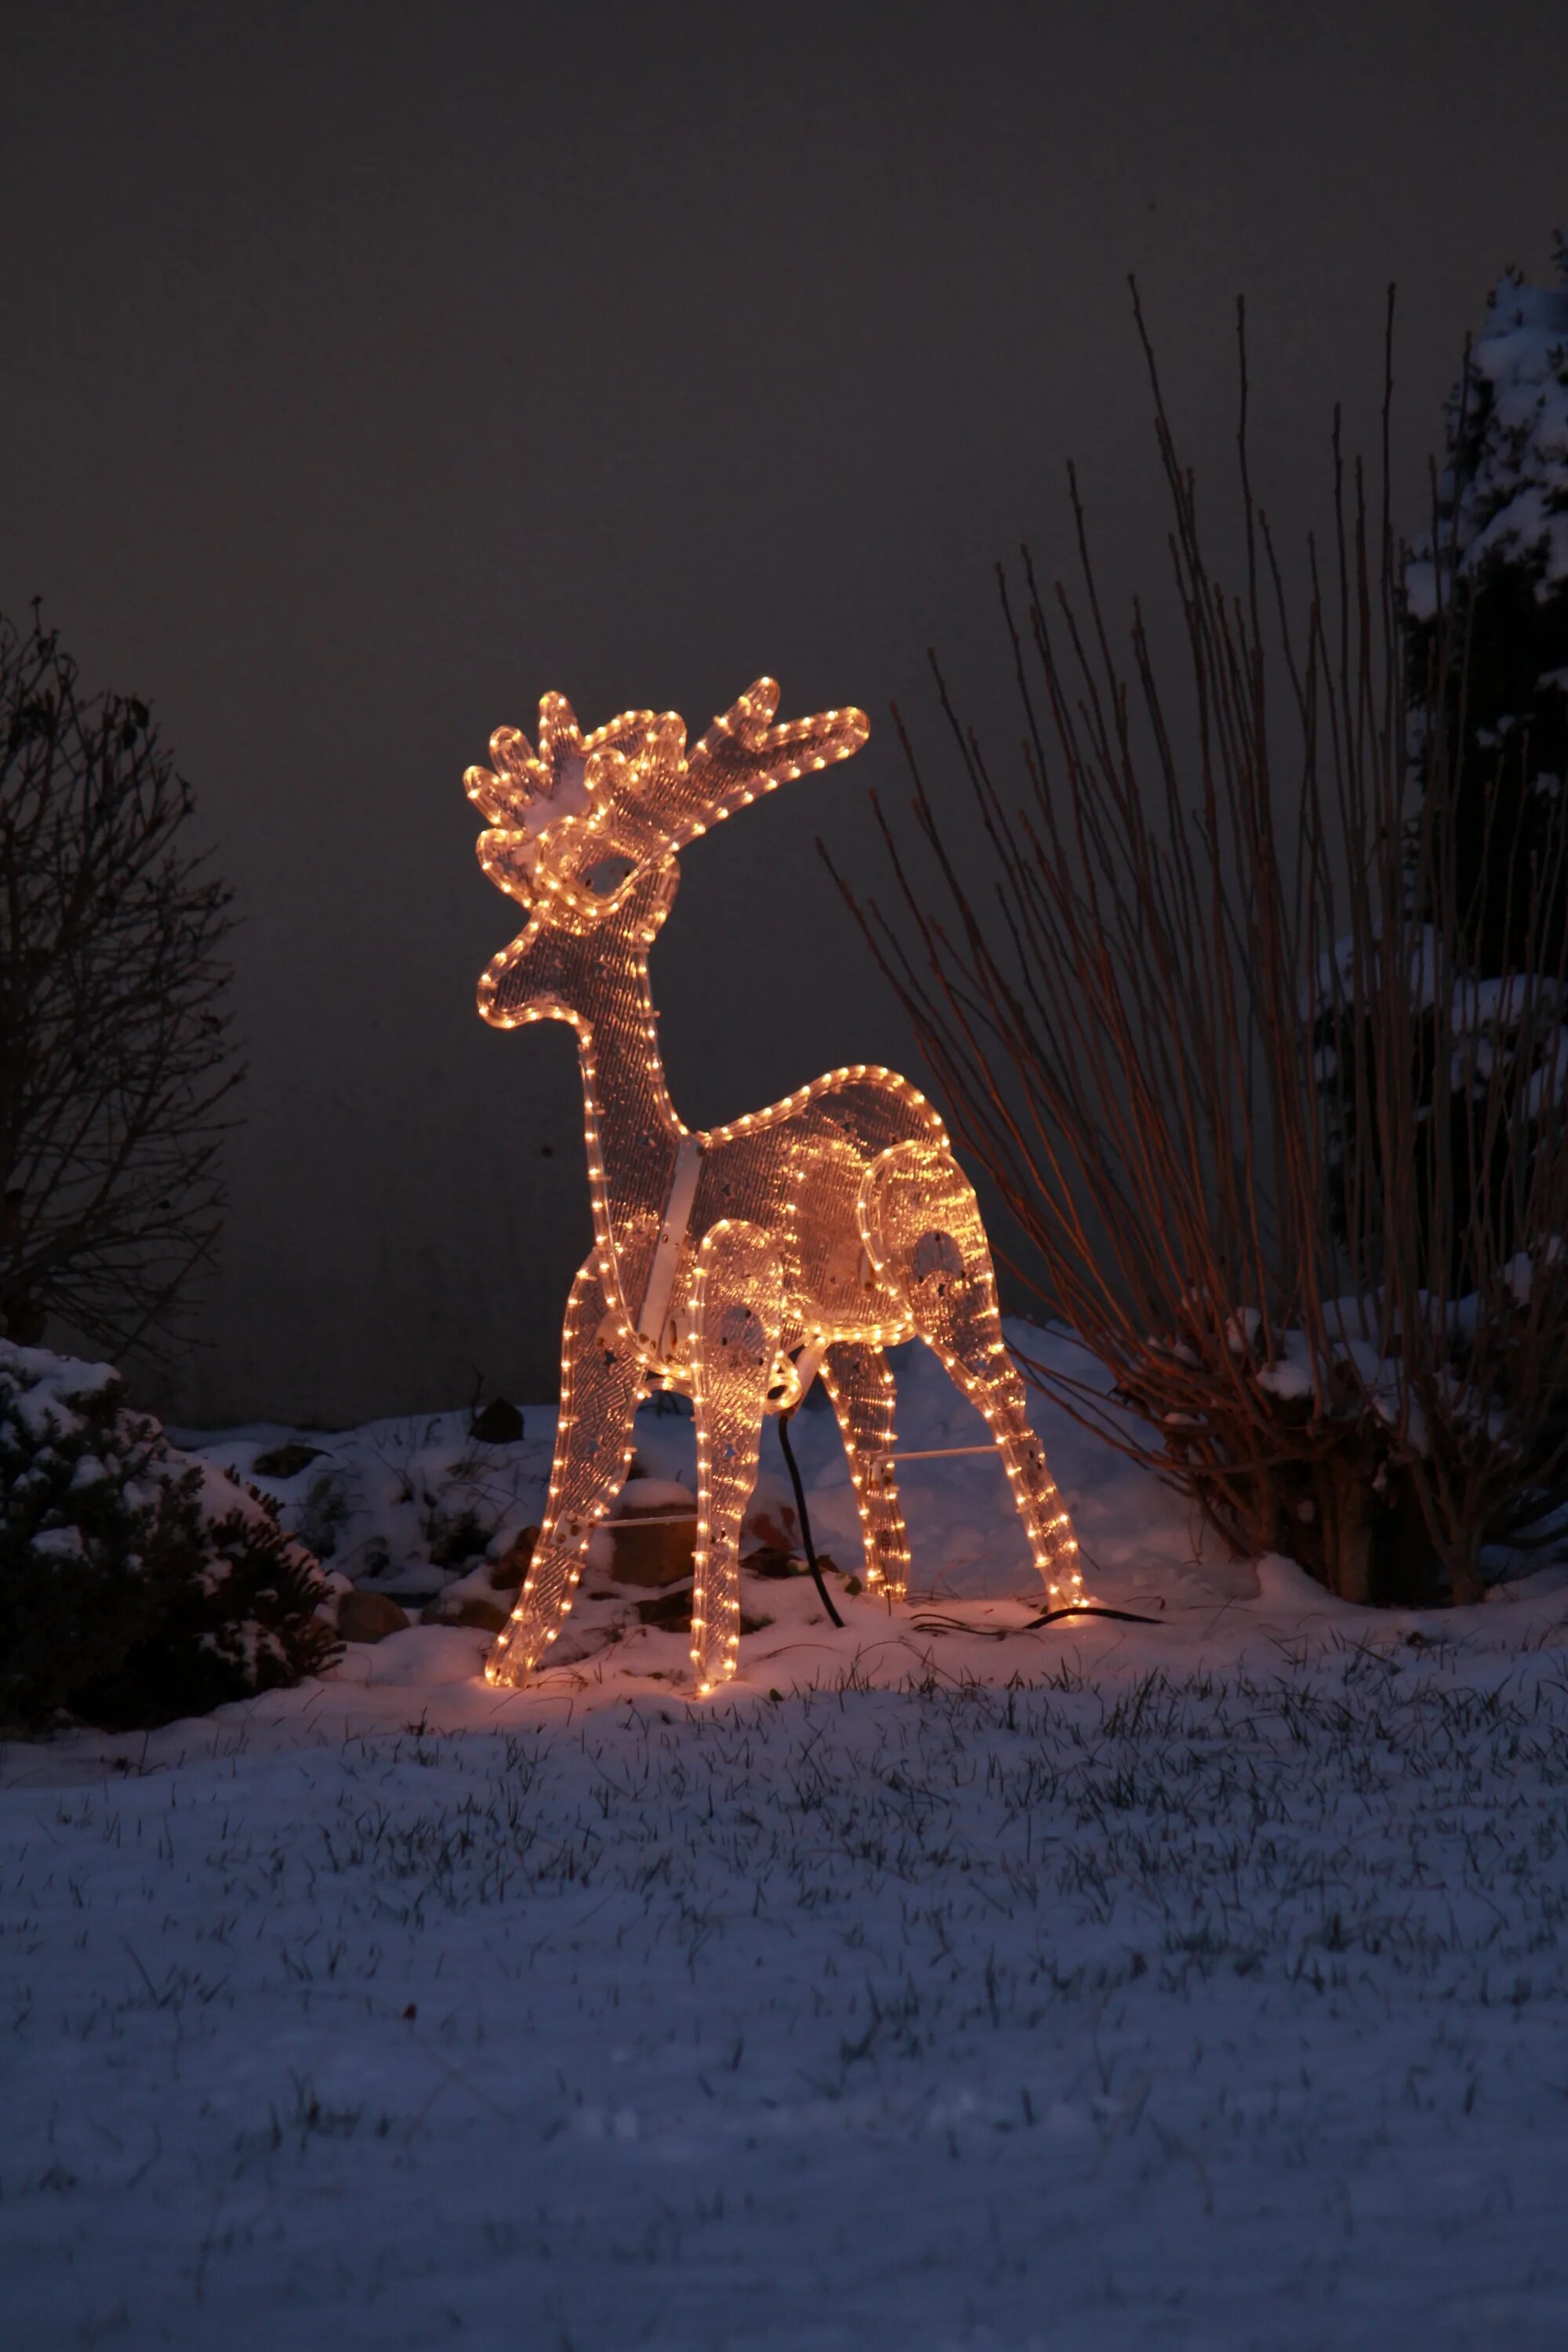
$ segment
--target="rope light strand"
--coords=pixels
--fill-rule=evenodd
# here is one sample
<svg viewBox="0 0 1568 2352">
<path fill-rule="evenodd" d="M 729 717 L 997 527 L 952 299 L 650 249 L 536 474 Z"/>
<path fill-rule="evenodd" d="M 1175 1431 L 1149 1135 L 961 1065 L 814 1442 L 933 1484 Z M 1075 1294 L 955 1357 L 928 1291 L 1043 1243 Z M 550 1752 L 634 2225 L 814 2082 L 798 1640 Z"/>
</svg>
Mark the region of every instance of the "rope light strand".
<svg viewBox="0 0 1568 2352">
<path fill-rule="evenodd" d="M 850 758 L 869 732 L 864 714 L 849 707 L 778 724 L 778 686 L 761 678 L 690 747 L 679 714 L 629 709 L 585 736 L 563 695 L 542 698 L 537 751 L 511 726 L 494 730 L 489 767 L 469 768 L 464 785 L 488 823 L 478 847 L 484 872 L 529 913 L 525 928 L 487 967 L 478 988 L 480 1016 L 501 1030 L 559 1019 L 574 1033 L 582 1080 L 595 1249 L 572 1285 L 562 1336 L 562 1405 L 546 1509 L 516 1610 L 486 1664 L 493 1683 L 519 1683 L 547 1656 L 569 1613 L 594 1533 L 612 1511 L 630 1466 L 637 1402 L 654 1386 L 692 1398 L 699 1448 L 690 1661 L 700 1696 L 734 1675 L 740 1648 L 739 1539 L 765 1415 L 795 1411 L 819 1364 L 848 1457 L 869 1585 L 896 1601 L 907 1591 L 910 1552 L 897 1494 L 893 1382 L 884 1351 L 918 1333 L 984 1417 L 1053 1610 L 1081 1610 L 1086 1601 L 1069 1520 L 1026 1418 L 1022 1383 L 1005 1346 L 984 1225 L 936 1109 L 905 1078 L 879 1065 L 843 1065 L 773 1105 L 702 1133 L 686 1129 L 667 1096 L 647 956 L 677 894 L 679 849 L 777 785 Z"/>
</svg>

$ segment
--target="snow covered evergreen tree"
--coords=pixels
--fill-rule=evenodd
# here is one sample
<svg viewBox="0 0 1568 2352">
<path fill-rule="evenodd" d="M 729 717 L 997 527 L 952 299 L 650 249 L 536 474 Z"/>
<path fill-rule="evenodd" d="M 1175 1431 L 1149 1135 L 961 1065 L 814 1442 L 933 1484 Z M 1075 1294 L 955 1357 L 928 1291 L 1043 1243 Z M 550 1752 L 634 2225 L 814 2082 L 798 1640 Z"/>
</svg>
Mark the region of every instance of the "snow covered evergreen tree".
<svg viewBox="0 0 1568 2352">
<path fill-rule="evenodd" d="M 1415 815 L 1409 848 L 1416 945 L 1455 993 L 1456 1051 L 1440 1056 L 1436 1016 L 1413 1039 L 1415 1087 L 1447 1145 L 1419 1171 L 1414 1205 L 1428 1257 L 1438 1255 L 1437 1231 L 1449 1234 L 1443 1276 L 1462 1292 L 1473 1286 L 1487 1246 L 1530 1255 L 1543 1238 L 1530 1230 L 1531 1171 L 1545 1127 L 1562 1110 L 1568 1054 L 1568 243 L 1558 239 L 1559 289 L 1531 287 L 1511 268 L 1500 280 L 1448 406 L 1447 452 L 1431 533 L 1415 545 L 1404 571 L 1407 740 Z M 1347 1096 L 1342 1122 L 1348 1130 L 1357 1114 Z"/>
<path fill-rule="evenodd" d="M 1545 953 L 1555 970 L 1568 928 L 1567 873 L 1568 785 L 1568 241 L 1558 239 L 1559 289 L 1530 287 L 1511 269 L 1500 282 L 1449 407 L 1447 458 L 1432 536 L 1417 547 L 1406 572 L 1410 699 L 1415 751 L 1446 803 L 1436 818 L 1468 963 L 1478 978 L 1501 978 Z"/>
</svg>

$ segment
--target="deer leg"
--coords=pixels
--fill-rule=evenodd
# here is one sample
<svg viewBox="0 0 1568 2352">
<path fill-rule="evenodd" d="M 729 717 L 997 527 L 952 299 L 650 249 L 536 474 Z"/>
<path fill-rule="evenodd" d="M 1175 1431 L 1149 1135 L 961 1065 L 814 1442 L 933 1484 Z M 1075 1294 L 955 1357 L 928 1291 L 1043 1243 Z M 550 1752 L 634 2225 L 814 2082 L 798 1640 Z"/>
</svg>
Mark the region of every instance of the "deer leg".
<svg viewBox="0 0 1568 2352">
<path fill-rule="evenodd" d="M 631 1341 L 606 1321 L 608 1301 L 595 1256 L 589 1258 L 574 1280 L 563 1323 L 560 1414 L 546 1509 L 527 1576 L 510 1621 L 496 1638 L 485 1664 L 490 1683 L 518 1685 L 555 1640 L 569 1612 L 590 1539 L 620 1493 L 632 1456 L 635 1415 L 646 1376 Z"/>
<path fill-rule="evenodd" d="M 1004 1459 L 1014 1500 L 1053 1605 L 1071 1606 L 1084 1598 L 1076 1542 L 1066 1509 L 1026 1417 L 1023 1383 L 1004 1343 L 991 1256 L 977 1201 L 968 1181 L 948 1153 L 931 1144 L 910 1142 L 888 1150 L 874 1164 L 861 1195 L 862 1234 L 873 1261 L 906 1301 L 918 1332 L 939 1356 L 954 1382 L 981 1412 Z"/>
<path fill-rule="evenodd" d="M 690 1652 L 700 1697 L 735 1673 L 740 1644 L 739 1544 L 744 1511 L 755 1484 L 762 1431 L 783 1321 L 784 1281 L 778 1252 L 763 1229 L 742 1222 L 722 1221 L 709 1230 L 699 1250 L 690 1311 L 698 1475 L 698 1498 Z"/>
<path fill-rule="evenodd" d="M 868 1343 L 840 1340 L 827 1348 L 819 1373 L 834 1407 L 849 1465 L 861 1526 L 867 1580 L 873 1587 L 901 1599 L 908 1582 L 909 1543 L 898 1495 L 893 1460 L 895 1384 L 883 1352 Z"/>
</svg>

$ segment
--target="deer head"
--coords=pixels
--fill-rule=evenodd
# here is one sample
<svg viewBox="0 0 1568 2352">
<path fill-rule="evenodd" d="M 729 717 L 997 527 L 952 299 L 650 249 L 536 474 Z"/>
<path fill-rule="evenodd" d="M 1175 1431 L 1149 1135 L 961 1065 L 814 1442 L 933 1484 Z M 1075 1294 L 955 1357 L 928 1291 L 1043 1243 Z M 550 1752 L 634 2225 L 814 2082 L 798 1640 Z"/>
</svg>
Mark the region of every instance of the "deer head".
<svg viewBox="0 0 1568 2352">
<path fill-rule="evenodd" d="M 678 849 L 779 783 L 851 756 L 868 738 L 868 723 L 859 709 L 847 709 L 775 725 L 779 687 L 766 677 L 759 680 L 688 751 L 685 723 L 676 712 L 626 711 L 585 738 L 565 697 L 552 693 L 542 698 L 537 752 L 516 728 L 499 728 L 490 740 L 491 768 L 471 767 L 465 775 L 466 791 L 490 824 L 477 848 L 489 878 L 530 911 L 529 928 L 490 967 L 481 990 L 481 1011 L 490 1019 L 498 984 L 523 961 L 537 961 L 547 932 L 582 940 L 615 919 L 617 931 L 650 940 L 674 898 Z M 524 1017 L 514 1003 L 509 1018 Z"/>
</svg>

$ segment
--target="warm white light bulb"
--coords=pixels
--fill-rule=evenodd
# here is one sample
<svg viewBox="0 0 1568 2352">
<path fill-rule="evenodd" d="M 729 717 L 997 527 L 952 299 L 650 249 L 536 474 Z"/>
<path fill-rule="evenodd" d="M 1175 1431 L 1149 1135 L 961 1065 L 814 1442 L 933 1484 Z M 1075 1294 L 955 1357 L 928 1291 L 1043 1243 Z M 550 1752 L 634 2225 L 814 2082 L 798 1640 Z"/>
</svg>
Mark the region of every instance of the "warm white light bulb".
<svg viewBox="0 0 1568 2352">
<path fill-rule="evenodd" d="M 776 726 L 777 684 L 761 679 L 690 749 L 679 715 L 626 711 L 584 738 L 564 697 L 542 698 L 537 757 L 515 729 L 492 738 L 493 771 L 469 771 L 466 784 L 492 824 L 480 854 L 492 880 L 532 907 L 526 930 L 486 969 L 479 1007 L 500 1027 L 560 1018 L 578 1039 L 595 1255 L 574 1282 L 563 1334 L 562 1403 L 545 1518 L 512 1622 L 486 1667 L 493 1680 L 514 1680 L 558 1633 L 594 1530 L 606 1520 L 631 1457 L 636 1400 L 647 1385 L 693 1395 L 699 1424 L 699 1488 L 692 1608 L 693 1659 L 704 1696 L 734 1669 L 739 1636 L 738 1541 L 764 1412 L 798 1400 L 819 1365 L 846 1439 L 869 1580 L 900 1592 L 909 1556 L 897 1499 L 891 1388 L 881 1350 L 920 1331 L 987 1420 L 1044 1576 L 1076 1547 L 1024 1415 L 1022 1391 L 1002 1342 L 988 1253 L 973 1195 L 951 1159 L 942 1121 L 916 1088 L 880 1065 L 843 1066 L 769 1108 L 691 1137 L 668 1102 L 646 956 L 671 898 L 674 852 L 780 782 L 851 757 L 868 731 L 861 713 L 846 708 Z M 865 1324 L 847 1323 L 842 1297 L 815 1287 L 847 1241 L 878 1304 Z M 668 1296 L 650 1316 L 647 1298 L 658 1234 L 679 1225 Z M 931 1241 L 959 1252 L 964 1281 L 927 1281 L 920 1255 Z M 700 1184 L 676 1217 L 671 1182 L 679 1154 L 696 1148 Z M 606 854 L 625 860 L 626 876 L 601 895 L 590 878 Z M 548 981 L 529 997 L 530 960 L 549 959 Z"/>
</svg>

